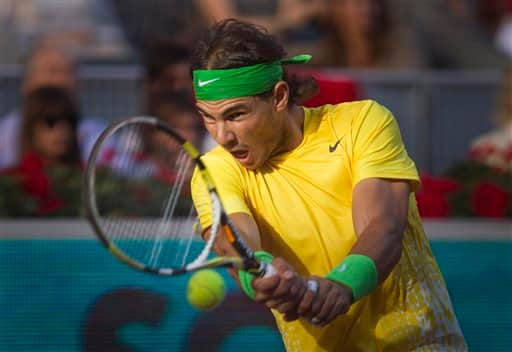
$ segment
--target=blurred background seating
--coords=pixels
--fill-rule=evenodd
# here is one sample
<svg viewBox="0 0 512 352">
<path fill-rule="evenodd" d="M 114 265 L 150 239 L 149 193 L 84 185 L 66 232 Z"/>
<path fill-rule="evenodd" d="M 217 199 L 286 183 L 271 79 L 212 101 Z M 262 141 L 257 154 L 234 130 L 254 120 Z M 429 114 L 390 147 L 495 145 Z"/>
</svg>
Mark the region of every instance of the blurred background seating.
<svg viewBox="0 0 512 352">
<path fill-rule="evenodd" d="M 494 127 L 494 113 L 501 85 L 502 73 L 496 70 L 474 71 L 394 71 L 374 70 L 369 72 L 334 69 L 325 69 L 312 74 L 318 78 L 322 91 L 312 99 L 311 106 L 325 102 L 347 101 L 356 98 L 370 98 L 381 102 L 393 111 L 399 122 L 406 145 L 421 170 L 439 174 L 453 162 L 466 156 L 473 139 Z M 89 67 L 80 68 L 80 101 L 85 116 L 101 116 L 106 120 L 112 120 L 141 113 L 145 103 L 144 70 L 137 66 L 109 67 Z M 17 71 L 0 71 L 0 113 L 7 113 L 20 99 L 16 89 L 20 84 L 20 77 Z M 337 91 L 323 90 L 333 86 Z"/>
<path fill-rule="evenodd" d="M 422 174 L 432 177 L 446 176 L 453 167 L 470 160 L 479 136 L 489 132 L 508 134 L 504 124 L 495 124 L 496 109 L 512 99 L 501 87 L 511 60 L 508 45 L 512 40 L 507 34 L 511 5 L 510 0 L 427 0 L 417 3 L 401 0 L 221 0 L 168 1 L 158 0 L 76 0 L 63 2 L 52 0 L 0 0 L 0 49 L 0 117 L 0 168 L 12 167 L 20 157 L 20 108 L 28 91 L 41 86 L 55 85 L 67 88 L 76 98 L 83 115 L 76 124 L 82 161 L 85 162 L 95 139 L 109 121 L 132 115 L 154 113 L 156 104 L 172 94 L 193 98 L 189 71 L 191 51 L 202 30 L 215 21 L 235 16 L 262 25 L 281 39 L 290 54 L 313 53 L 313 61 L 305 67 L 293 68 L 293 73 L 314 76 L 320 87 L 319 94 L 303 104 L 308 106 L 362 99 L 376 99 L 393 111 L 400 125 L 404 141 Z M 207 135 L 202 145 L 206 151 L 215 144 Z"/>
</svg>

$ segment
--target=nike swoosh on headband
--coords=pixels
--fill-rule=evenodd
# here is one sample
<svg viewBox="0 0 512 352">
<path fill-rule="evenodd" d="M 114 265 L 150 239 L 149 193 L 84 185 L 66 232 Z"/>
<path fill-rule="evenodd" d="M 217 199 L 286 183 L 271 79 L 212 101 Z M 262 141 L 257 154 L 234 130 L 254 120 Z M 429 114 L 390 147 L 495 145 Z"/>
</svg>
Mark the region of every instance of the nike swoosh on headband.
<svg viewBox="0 0 512 352">
<path fill-rule="evenodd" d="M 219 78 L 216 78 L 208 80 L 203 81 L 199 80 L 198 82 L 198 86 L 201 87 L 205 86 L 216 81 L 220 80 L 220 76 Z"/>
</svg>

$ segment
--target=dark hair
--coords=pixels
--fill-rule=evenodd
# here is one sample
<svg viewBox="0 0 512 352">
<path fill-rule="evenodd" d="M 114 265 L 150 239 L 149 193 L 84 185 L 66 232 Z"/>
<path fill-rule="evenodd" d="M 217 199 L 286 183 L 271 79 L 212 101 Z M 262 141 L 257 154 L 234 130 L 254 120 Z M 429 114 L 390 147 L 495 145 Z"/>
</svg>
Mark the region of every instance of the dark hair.
<svg viewBox="0 0 512 352">
<path fill-rule="evenodd" d="M 158 79 L 168 66 L 178 63 L 185 62 L 189 62 L 191 59 L 191 50 L 185 46 L 169 40 L 157 40 L 150 45 L 149 52 L 144 64 L 147 72 L 147 76 L 149 80 L 153 80 Z"/>
<path fill-rule="evenodd" d="M 70 93 L 65 89 L 58 87 L 46 86 L 34 90 L 28 93 L 24 98 L 22 112 L 21 147 L 22 153 L 33 149 L 33 137 L 35 130 L 35 123 L 39 121 L 46 121 L 50 120 L 57 121 L 62 119 L 69 121 L 72 127 L 73 135 L 72 143 L 68 153 L 62 157 L 60 161 L 67 164 L 76 164 L 80 163 L 80 156 L 77 138 L 77 125 L 80 115 L 76 104 Z"/>
<path fill-rule="evenodd" d="M 193 54 L 192 61 L 192 69 L 220 69 L 235 68 L 263 63 L 269 63 L 285 58 L 286 52 L 283 47 L 274 36 L 268 33 L 263 27 L 233 19 L 227 19 L 212 26 L 205 36 L 198 44 Z M 298 77 L 290 74 L 285 71 L 283 80 L 287 82 L 290 88 L 290 103 L 302 102 L 316 93 L 319 89 L 313 78 Z M 262 96 L 268 96 L 264 92 Z"/>
</svg>

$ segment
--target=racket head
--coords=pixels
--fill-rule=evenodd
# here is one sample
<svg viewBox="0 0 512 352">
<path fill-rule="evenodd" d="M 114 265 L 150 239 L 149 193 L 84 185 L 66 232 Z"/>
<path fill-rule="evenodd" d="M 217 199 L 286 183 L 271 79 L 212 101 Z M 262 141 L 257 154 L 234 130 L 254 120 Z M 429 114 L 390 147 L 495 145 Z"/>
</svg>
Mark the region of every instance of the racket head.
<svg viewBox="0 0 512 352">
<path fill-rule="evenodd" d="M 197 149 L 162 121 L 152 116 L 138 116 L 121 120 L 110 125 L 99 137 L 94 146 L 86 166 L 84 177 L 84 196 L 86 215 L 98 237 L 111 253 L 123 262 L 139 270 L 164 275 L 175 275 L 203 267 L 220 266 L 241 266 L 239 258 L 218 260 L 208 263 L 215 235 L 205 242 L 197 235 L 200 231 L 197 221 L 197 217 L 190 193 L 190 180 L 194 168 L 200 159 L 200 154 Z M 213 214 L 218 218 L 214 222 L 220 222 L 219 204 Z"/>
</svg>

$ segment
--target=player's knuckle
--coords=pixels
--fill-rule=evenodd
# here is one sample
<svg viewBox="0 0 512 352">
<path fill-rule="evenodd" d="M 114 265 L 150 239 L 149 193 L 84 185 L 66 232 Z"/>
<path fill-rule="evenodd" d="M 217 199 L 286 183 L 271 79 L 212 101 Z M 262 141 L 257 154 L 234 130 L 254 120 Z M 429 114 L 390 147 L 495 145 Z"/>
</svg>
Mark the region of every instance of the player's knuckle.
<svg viewBox="0 0 512 352">
<path fill-rule="evenodd" d="M 295 306 L 291 303 L 283 303 L 285 304 L 280 304 L 277 308 L 277 309 L 280 313 L 284 314 L 291 310 Z"/>
<path fill-rule="evenodd" d="M 315 302 L 312 306 L 312 307 L 311 311 L 314 316 L 316 316 L 319 312 L 321 308 L 321 307 L 320 303 Z"/>
<path fill-rule="evenodd" d="M 302 315 L 309 311 L 311 307 L 311 302 L 307 301 L 303 301 L 299 304 L 298 309 L 300 314 Z"/>
</svg>

